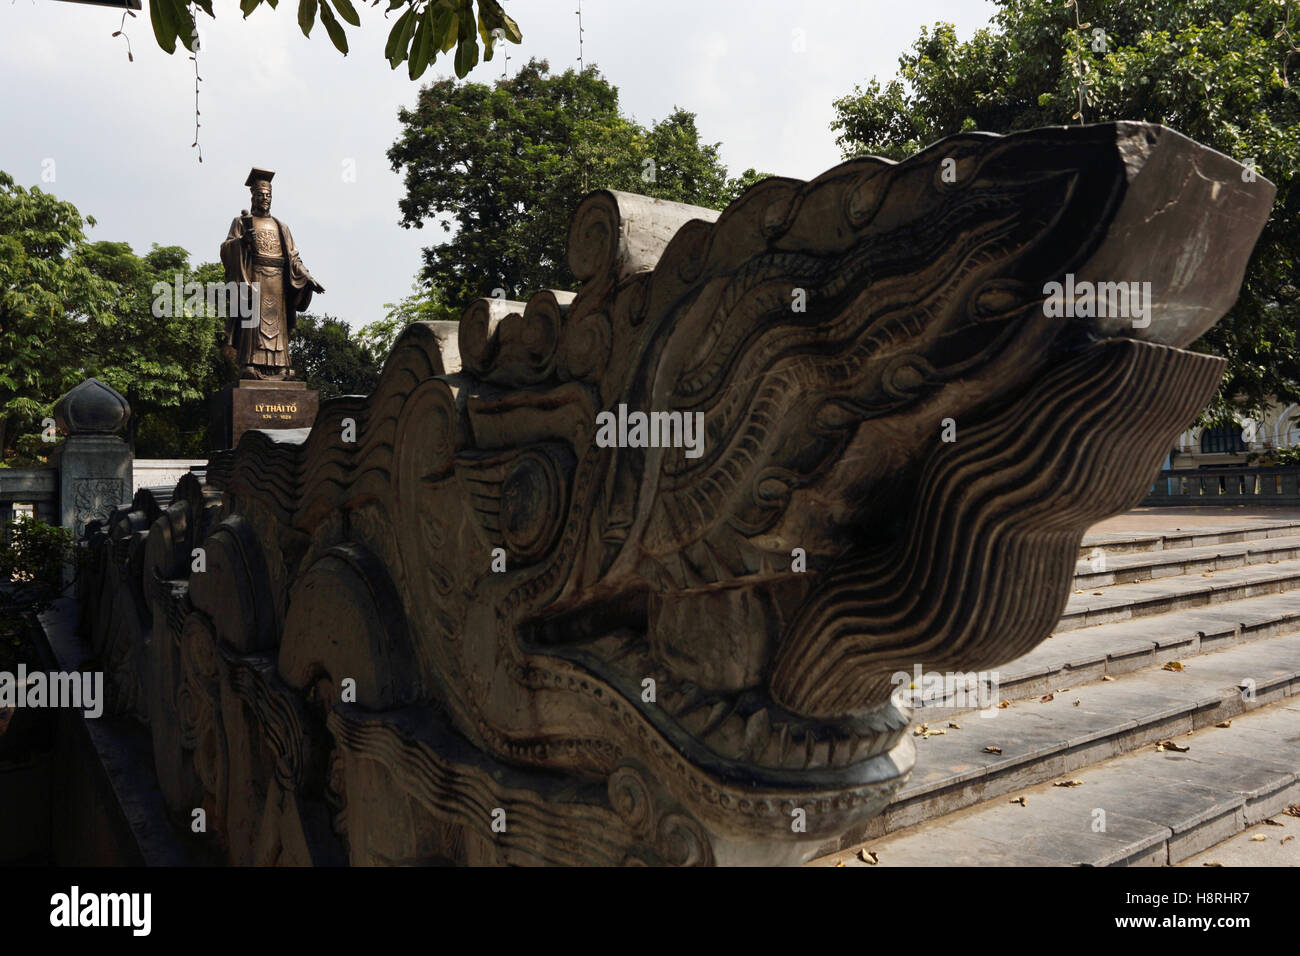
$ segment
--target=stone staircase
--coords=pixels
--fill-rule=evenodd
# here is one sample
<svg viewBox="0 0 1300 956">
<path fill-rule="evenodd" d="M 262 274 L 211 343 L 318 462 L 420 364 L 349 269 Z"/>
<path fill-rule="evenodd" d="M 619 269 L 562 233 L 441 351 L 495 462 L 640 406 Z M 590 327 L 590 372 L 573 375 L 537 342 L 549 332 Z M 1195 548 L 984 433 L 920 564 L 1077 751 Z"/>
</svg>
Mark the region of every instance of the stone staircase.
<svg viewBox="0 0 1300 956">
<path fill-rule="evenodd" d="M 913 732 L 918 754 L 912 778 L 883 814 L 823 853 L 812 865 L 1159 865 L 1214 861 L 1202 852 L 1259 824 L 1232 858 L 1241 861 L 1257 846 L 1261 862 L 1300 864 L 1300 819 L 1282 812 L 1300 801 L 1300 697 L 1291 696 L 1300 690 L 1300 520 L 1284 520 L 1166 535 L 1091 534 L 1084 539 L 1072 594 L 1055 633 L 1032 652 L 997 669 L 999 702 L 980 711 L 929 695 L 916 710 Z"/>
</svg>

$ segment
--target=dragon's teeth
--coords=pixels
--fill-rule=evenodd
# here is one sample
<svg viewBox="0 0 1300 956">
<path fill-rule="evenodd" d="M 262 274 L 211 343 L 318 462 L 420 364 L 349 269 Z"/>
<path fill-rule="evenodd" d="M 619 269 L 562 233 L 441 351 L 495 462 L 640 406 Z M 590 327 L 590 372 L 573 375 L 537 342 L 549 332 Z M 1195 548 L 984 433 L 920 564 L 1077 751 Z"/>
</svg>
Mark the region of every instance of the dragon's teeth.
<svg viewBox="0 0 1300 956">
<path fill-rule="evenodd" d="M 780 767 L 785 746 L 783 739 L 783 728 L 769 730 L 765 744 L 761 753 L 754 758 L 756 763 L 766 767 Z"/>
<path fill-rule="evenodd" d="M 809 750 L 809 756 L 807 765 L 807 769 L 813 769 L 825 767 L 829 765 L 830 740 L 814 740 Z"/>
<path fill-rule="evenodd" d="M 744 728 L 744 749 L 746 754 L 754 755 L 761 752 L 767 742 L 772 738 L 770 720 L 766 709 L 759 709 L 746 720 Z"/>
<path fill-rule="evenodd" d="M 852 747 L 852 759 L 856 761 L 864 756 L 868 753 L 872 746 L 874 741 L 871 736 L 867 736 L 851 735 L 850 740 Z"/>
<path fill-rule="evenodd" d="M 779 739 L 778 758 L 777 762 L 779 766 L 787 766 L 787 760 L 791 751 L 791 737 L 789 725 L 782 723 L 778 735 Z"/>
<path fill-rule="evenodd" d="M 731 701 L 725 699 L 717 702 L 711 708 L 708 719 L 702 734 L 707 735 L 715 730 L 732 709 L 732 705 Z"/>
<path fill-rule="evenodd" d="M 729 757 L 739 757 L 744 743 L 745 721 L 737 714 L 733 712 L 728 714 L 718 727 L 704 739 L 705 744 L 716 753 Z"/>
</svg>

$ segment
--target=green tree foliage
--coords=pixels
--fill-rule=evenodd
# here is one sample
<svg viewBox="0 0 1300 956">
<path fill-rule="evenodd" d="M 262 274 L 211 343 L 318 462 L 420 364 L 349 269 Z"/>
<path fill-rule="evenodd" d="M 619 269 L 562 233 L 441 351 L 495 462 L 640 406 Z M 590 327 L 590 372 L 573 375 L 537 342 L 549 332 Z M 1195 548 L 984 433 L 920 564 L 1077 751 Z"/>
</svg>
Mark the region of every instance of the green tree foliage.
<svg viewBox="0 0 1300 956">
<path fill-rule="evenodd" d="M 617 90 L 592 66 L 551 76 L 547 62 L 533 59 L 514 76 L 489 85 L 442 80 L 422 89 L 415 110 L 400 110 L 401 135 L 387 153 L 395 171 L 405 170 L 406 196 L 399 202 L 403 226 L 422 228 L 426 220 L 439 218 L 444 231 L 457 230 L 450 242 L 424 249 L 423 279 L 444 292 L 445 301 L 459 308 L 499 288 L 513 298 L 546 288 L 570 288 L 575 283 L 565 262 L 569 221 L 579 199 L 591 189 L 613 188 L 719 209 L 759 175 L 750 170 L 742 179 L 729 180 L 714 145 L 700 144 L 694 114 L 680 109 L 647 129 L 620 114 Z"/>
<path fill-rule="evenodd" d="M 84 219 L 72 204 L 63 202 L 37 188 L 23 189 L 7 174 L 0 171 L 0 457 L 13 457 L 20 442 L 33 451 L 40 448 L 40 422 L 51 413 L 56 399 L 87 376 L 82 359 L 87 338 L 112 327 L 115 285 L 97 274 L 76 255 L 86 240 L 82 229 L 94 219 Z"/>
<path fill-rule="evenodd" d="M 772 174 L 760 172 L 750 166 L 740 176 L 730 180 L 728 190 L 727 201 L 730 202 L 741 195 L 752 186 L 765 179 L 770 178 Z"/>
<path fill-rule="evenodd" d="M 183 289 L 190 281 L 222 280 L 219 265 L 191 271 L 185 249 L 156 246 L 141 258 L 124 242 L 86 242 L 83 229 L 94 220 L 84 219 L 74 206 L 36 188 L 26 190 L 0 172 L 0 446 L 5 460 L 13 464 L 36 464 L 53 447 L 41 438 L 41 424 L 62 394 L 88 377 L 96 376 L 126 396 L 134 412 L 127 431 L 132 440 L 151 418 L 171 421 L 178 438 L 182 437 L 176 416 L 183 411 L 194 421 L 194 405 L 202 404 L 219 383 L 219 367 L 213 360 L 222 322 L 206 306 L 168 296 L 167 309 L 156 309 L 155 283 L 173 290 L 178 277 Z M 164 456 L 195 453 L 192 448 L 150 449 Z M 200 425 L 190 427 L 191 443 L 206 447 Z"/>
<path fill-rule="evenodd" d="M 190 313 L 197 321 L 196 328 L 205 328 L 210 346 L 201 359 L 187 369 L 194 387 L 175 404 L 142 410 L 135 436 L 135 454 L 142 458 L 206 458 L 212 446 L 208 433 L 211 411 L 210 396 L 223 386 L 238 380 L 238 367 L 221 353 L 225 338 L 225 320 L 205 305 L 204 309 L 191 309 Z M 224 269 L 220 263 L 204 263 L 189 273 L 189 280 L 204 288 L 225 283 Z"/>
<path fill-rule="evenodd" d="M 9 670 L 20 654 L 24 624 L 29 615 L 43 613 L 58 599 L 64 590 L 64 565 L 72 561 L 74 552 L 72 531 L 33 518 L 25 518 L 0 525 L 0 627 L 0 670 Z"/>
<path fill-rule="evenodd" d="M 291 362 L 296 374 L 312 388 L 318 390 L 322 400 L 348 394 L 371 394 L 378 382 L 381 365 L 369 348 L 351 336 L 349 326 L 341 319 L 327 315 L 319 317 L 304 313 L 298 317 L 290 342 Z"/>
<path fill-rule="evenodd" d="M 479 40 L 483 45 L 482 60 L 491 61 L 495 43 L 505 40 L 518 44 L 523 40 L 517 24 L 503 10 L 498 0 L 370 0 L 370 7 L 385 5 L 384 15 L 403 10 L 392 22 L 384 55 L 395 70 L 405 61 L 411 80 L 419 78 L 440 53 L 451 53 L 456 76 L 463 77 L 479 62 Z M 150 19 L 158 46 L 171 55 L 179 43 L 193 54 L 197 11 L 215 19 L 214 0 L 149 0 Z M 298 0 L 297 21 L 304 36 L 309 37 L 318 16 L 332 44 L 345 56 L 348 52 L 347 34 L 340 21 L 359 28 L 361 19 L 352 0 Z M 239 7 L 245 19 L 262 4 L 276 9 L 279 0 L 240 0 Z M 356 0 L 364 8 L 366 0 Z"/>
<path fill-rule="evenodd" d="M 1271 396 L 1285 402 L 1300 401 L 1300 188 L 1300 88 L 1300 4 L 1285 0 L 1080 0 L 1080 8 L 1053 0 L 998 0 L 993 24 L 962 43 L 949 23 L 922 30 L 910 51 L 900 57 L 898 77 L 883 84 L 876 78 L 836 102 L 833 126 L 845 156 L 874 154 L 900 159 L 944 136 L 973 129 L 1003 133 L 1046 125 L 1131 119 L 1162 123 L 1245 164 L 1252 163 L 1278 187 L 1273 214 L 1256 247 L 1236 306 L 1194 347 L 1230 359 L 1225 381 L 1204 420 L 1222 420 L 1234 410 L 1258 414 Z"/>
<path fill-rule="evenodd" d="M 203 414 L 195 424 L 193 407 L 187 415 L 177 415 L 185 405 L 203 405 L 220 384 L 220 370 L 213 358 L 225 324 L 206 297 L 195 292 L 207 281 L 225 282 L 215 263 L 202 268 L 202 274 L 190 268 L 186 250 L 176 246 L 155 246 L 143 257 L 135 255 L 128 244 L 119 242 L 95 242 L 83 247 L 78 256 L 95 274 L 114 283 L 115 292 L 112 310 L 115 320 L 110 334 L 89 336 L 83 355 L 83 365 L 95 369 L 94 375 L 124 395 L 133 409 L 126 436 L 139 455 L 150 451 L 136 445 L 141 428 L 153 439 L 149 444 L 156 447 L 158 435 L 173 435 L 174 451 L 157 448 L 162 457 L 206 451 L 194 447 L 195 425 L 201 430 Z M 179 422 L 190 419 L 188 430 Z"/>
<path fill-rule="evenodd" d="M 446 321 L 459 319 L 460 311 L 446 302 L 438 290 L 418 281 L 412 285 L 411 294 L 404 298 L 398 303 L 386 303 L 384 307 L 388 310 L 383 318 L 363 326 L 356 334 L 356 341 L 369 350 L 382 365 L 402 331 L 410 324 L 423 321 Z"/>
</svg>

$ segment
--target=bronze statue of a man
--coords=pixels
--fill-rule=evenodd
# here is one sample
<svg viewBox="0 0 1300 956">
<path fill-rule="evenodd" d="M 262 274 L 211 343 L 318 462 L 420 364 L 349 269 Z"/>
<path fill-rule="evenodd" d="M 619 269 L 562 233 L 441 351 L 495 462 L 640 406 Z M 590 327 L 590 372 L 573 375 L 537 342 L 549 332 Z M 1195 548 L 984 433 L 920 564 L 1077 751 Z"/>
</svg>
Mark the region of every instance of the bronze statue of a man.
<svg viewBox="0 0 1300 956">
<path fill-rule="evenodd" d="M 324 293 L 324 288 L 312 278 L 300 258 L 290 230 L 284 223 L 270 215 L 272 171 L 254 168 L 246 181 L 252 195 L 252 213 L 245 209 L 233 220 L 226 240 L 221 244 L 220 253 L 227 281 L 241 284 L 241 303 L 247 301 L 242 289 L 249 287 L 257 290 L 251 316 L 243 318 L 237 315 L 227 320 L 227 346 L 241 370 L 240 378 L 281 380 L 293 377 L 289 357 L 289 336 L 296 322 L 297 313 L 309 308 L 313 292 Z"/>
</svg>

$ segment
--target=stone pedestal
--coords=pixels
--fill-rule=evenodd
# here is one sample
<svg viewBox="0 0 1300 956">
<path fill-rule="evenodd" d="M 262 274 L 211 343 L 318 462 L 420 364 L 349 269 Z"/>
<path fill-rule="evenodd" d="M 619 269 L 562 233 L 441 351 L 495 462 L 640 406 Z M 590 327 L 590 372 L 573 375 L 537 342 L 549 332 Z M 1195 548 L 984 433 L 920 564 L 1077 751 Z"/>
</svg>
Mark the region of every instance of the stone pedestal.
<svg viewBox="0 0 1300 956">
<path fill-rule="evenodd" d="M 243 380 L 222 390 L 212 401 L 211 434 L 214 451 L 236 447 L 243 432 L 254 429 L 281 429 L 310 428 L 314 422 L 319 404 L 318 392 L 307 388 L 305 382 Z"/>
<path fill-rule="evenodd" d="M 87 522 L 108 516 L 109 511 L 132 500 L 132 457 L 128 444 L 113 433 L 125 425 L 130 413 L 129 405 L 119 393 L 92 377 L 66 394 L 55 407 L 56 420 L 70 435 L 51 455 L 51 462 L 58 470 L 60 524 L 80 537 Z"/>
<path fill-rule="evenodd" d="M 132 500 L 132 457 L 128 445 L 116 435 L 72 435 L 52 454 L 52 463 L 58 468 L 60 524 L 80 537 L 88 521 L 107 517 L 111 510 Z"/>
</svg>

